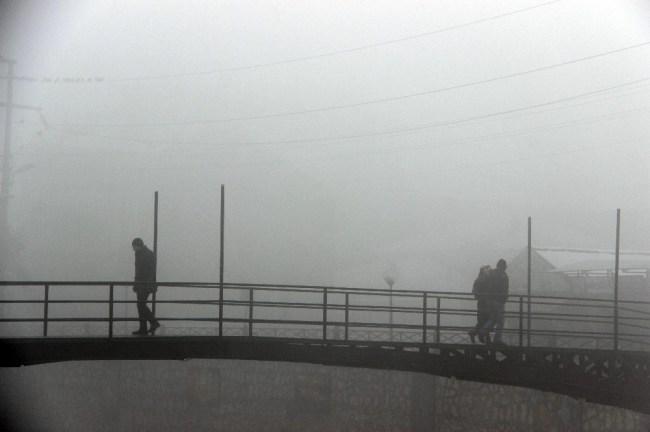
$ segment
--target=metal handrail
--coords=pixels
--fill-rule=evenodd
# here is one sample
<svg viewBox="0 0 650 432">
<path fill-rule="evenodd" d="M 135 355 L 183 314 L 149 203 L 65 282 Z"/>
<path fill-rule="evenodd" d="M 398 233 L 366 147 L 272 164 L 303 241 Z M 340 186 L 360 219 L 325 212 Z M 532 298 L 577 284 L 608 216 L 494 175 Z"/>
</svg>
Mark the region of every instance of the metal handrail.
<svg viewBox="0 0 650 432">
<path fill-rule="evenodd" d="M 218 306 L 220 312 L 207 316 L 162 316 L 158 320 L 171 322 L 180 321 L 210 322 L 219 324 L 219 335 L 223 334 L 223 326 L 245 324 L 249 336 L 254 335 L 255 326 L 266 325 L 319 327 L 322 339 L 330 338 L 329 329 L 339 327 L 344 328 L 343 338 L 347 341 L 353 329 L 370 328 L 403 331 L 402 339 L 408 331 L 420 331 L 420 343 L 427 343 L 432 338 L 437 344 L 446 338 L 444 332 L 462 334 L 474 325 L 470 318 L 475 316 L 476 310 L 462 306 L 476 301 L 470 293 L 444 292 L 315 286 L 229 283 L 223 284 L 196 282 L 155 282 L 161 292 L 169 292 L 168 298 L 158 295 L 156 302 L 159 307 L 178 307 L 173 312 L 184 306 Z M 518 318 L 518 325 L 504 329 L 504 334 L 519 336 L 519 345 L 523 347 L 523 335 L 531 336 L 580 337 L 598 338 L 610 341 L 616 339 L 614 332 L 578 328 L 585 325 L 604 327 L 622 325 L 628 329 L 627 333 L 617 332 L 619 338 L 637 338 L 634 342 L 643 345 L 650 345 L 650 339 L 646 332 L 631 333 L 634 329 L 650 330 L 645 324 L 650 322 L 650 302 L 618 300 L 618 304 L 634 303 L 634 308 L 618 307 L 618 315 L 607 315 L 605 311 L 617 308 L 613 300 L 560 296 L 531 296 L 518 294 L 511 296 L 507 304 L 506 319 Z M 0 295 L 9 288 L 30 287 L 44 290 L 41 298 L 3 298 L 0 302 L 3 312 L 9 307 L 42 305 L 40 316 L 0 317 L 0 323 L 43 323 L 43 336 L 48 336 L 49 324 L 71 322 L 108 323 L 108 338 L 114 337 L 114 324 L 138 321 L 135 317 L 116 317 L 115 306 L 135 304 L 135 300 L 119 300 L 115 298 L 115 288 L 133 286 L 135 282 L 31 281 L 0 281 Z M 67 305 L 108 306 L 107 316 L 82 317 L 77 309 L 77 316 L 60 317 L 55 314 L 57 307 Z M 57 298 L 52 295 L 67 287 L 88 287 L 94 289 L 108 288 L 108 298 L 79 299 L 69 297 Z M 188 294 L 211 290 L 219 295 L 209 299 L 190 299 Z M 553 306 L 553 311 L 523 310 L 524 300 L 534 308 Z M 548 321 L 563 324 L 563 330 L 548 329 L 542 324 Z M 601 309 L 599 314 L 577 312 L 580 308 Z M 268 314 L 280 310 L 284 315 L 281 319 Z M 388 314 L 399 318 L 396 322 L 385 320 Z M 233 292 L 241 294 L 239 299 L 227 298 Z M 281 297 L 288 293 L 292 295 L 287 298 L 272 299 L 268 296 Z M 392 306 L 384 303 L 388 297 L 393 299 Z M 172 289 L 184 289 L 182 297 Z M 639 314 L 644 316 L 625 316 L 625 312 Z M 299 312 L 308 316 L 287 316 Z M 571 312 L 562 312 L 565 307 L 571 308 Z M 523 325 L 532 321 L 532 326 Z"/>
</svg>

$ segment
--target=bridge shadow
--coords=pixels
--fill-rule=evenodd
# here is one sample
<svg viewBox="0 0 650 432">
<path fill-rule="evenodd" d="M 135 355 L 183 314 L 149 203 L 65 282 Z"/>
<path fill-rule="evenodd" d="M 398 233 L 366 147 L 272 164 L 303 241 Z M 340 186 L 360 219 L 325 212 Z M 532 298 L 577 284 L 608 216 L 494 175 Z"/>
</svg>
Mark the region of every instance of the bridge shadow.
<svg viewBox="0 0 650 432">
<path fill-rule="evenodd" d="M 479 382 L 532 388 L 561 394 L 591 402 L 619 407 L 650 414 L 650 358 L 645 352 L 611 351 L 569 348 L 517 347 L 494 348 L 481 345 L 319 340 L 311 339 L 252 337 L 167 336 L 163 337 L 67 338 L 9 338 L 0 340 L 1 367 L 13 367 L 65 361 L 120 360 L 183 360 L 196 358 L 211 359 L 228 359 L 307 363 L 336 366 L 410 371 Z"/>
</svg>

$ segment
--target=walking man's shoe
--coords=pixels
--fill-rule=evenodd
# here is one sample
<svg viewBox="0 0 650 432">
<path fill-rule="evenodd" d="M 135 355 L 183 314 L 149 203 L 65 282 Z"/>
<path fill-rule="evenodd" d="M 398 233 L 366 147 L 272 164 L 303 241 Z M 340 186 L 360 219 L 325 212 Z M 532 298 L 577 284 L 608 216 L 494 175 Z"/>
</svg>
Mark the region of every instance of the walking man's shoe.
<svg viewBox="0 0 650 432">
<path fill-rule="evenodd" d="M 151 323 L 151 328 L 150 326 L 149 332 L 151 335 L 155 335 L 155 331 L 160 327 L 160 323 L 157 321 L 153 321 L 155 322 Z"/>
</svg>

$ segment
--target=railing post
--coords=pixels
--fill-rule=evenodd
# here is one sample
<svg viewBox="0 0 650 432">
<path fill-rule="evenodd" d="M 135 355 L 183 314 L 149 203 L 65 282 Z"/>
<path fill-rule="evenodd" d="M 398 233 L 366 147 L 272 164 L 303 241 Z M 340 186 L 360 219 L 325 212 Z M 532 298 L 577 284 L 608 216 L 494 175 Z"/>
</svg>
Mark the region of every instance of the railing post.
<svg viewBox="0 0 650 432">
<path fill-rule="evenodd" d="M 523 316 L 523 296 L 519 296 L 519 346 L 523 348 L 523 321 L 524 323 Z M 530 337 L 528 340 L 528 346 L 530 346 Z"/>
<path fill-rule="evenodd" d="M 345 293 L 345 324 L 344 331 L 345 335 L 344 336 L 344 340 L 347 341 L 349 337 L 349 293 Z"/>
<path fill-rule="evenodd" d="M 423 305 L 422 309 L 423 319 L 422 317 L 423 323 L 423 337 L 422 341 L 425 345 L 427 341 L 427 292 L 423 292 Z"/>
<path fill-rule="evenodd" d="M 223 314 L 224 306 L 223 302 L 224 292 L 223 284 L 220 284 L 219 289 L 219 304 L 218 331 L 219 337 L 223 337 Z"/>
<path fill-rule="evenodd" d="M 49 306 L 49 286 L 47 283 L 44 287 L 44 311 L 43 332 L 43 336 L 47 338 L 48 332 L 48 316 L 49 310 L 48 312 Z"/>
<path fill-rule="evenodd" d="M 109 287 L 109 338 L 113 338 L 113 330 L 114 310 L 114 286 L 112 283 Z"/>
<path fill-rule="evenodd" d="M 436 320 L 436 343 L 440 343 L 440 334 L 441 314 L 441 298 L 437 296 L 437 302 L 436 309 L 437 313 Z"/>
<path fill-rule="evenodd" d="M 249 328 L 248 335 L 251 336 L 253 335 L 253 311 L 254 297 L 253 290 L 251 287 L 249 290 Z"/>
<path fill-rule="evenodd" d="M 323 332 L 322 339 L 325 340 L 327 339 L 327 307 L 328 303 L 327 294 L 327 288 L 323 288 Z"/>
</svg>

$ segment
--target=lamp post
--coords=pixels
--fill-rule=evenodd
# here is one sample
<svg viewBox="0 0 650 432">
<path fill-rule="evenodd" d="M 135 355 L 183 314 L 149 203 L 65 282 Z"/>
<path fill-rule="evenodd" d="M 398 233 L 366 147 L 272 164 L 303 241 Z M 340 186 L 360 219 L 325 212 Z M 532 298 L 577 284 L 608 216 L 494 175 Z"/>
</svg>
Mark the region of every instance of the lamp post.
<svg viewBox="0 0 650 432">
<path fill-rule="evenodd" d="M 393 342 L 393 297 L 392 293 L 393 287 L 399 276 L 397 270 L 391 267 L 383 273 L 383 277 L 384 281 L 388 284 L 389 288 L 389 340 Z"/>
</svg>

